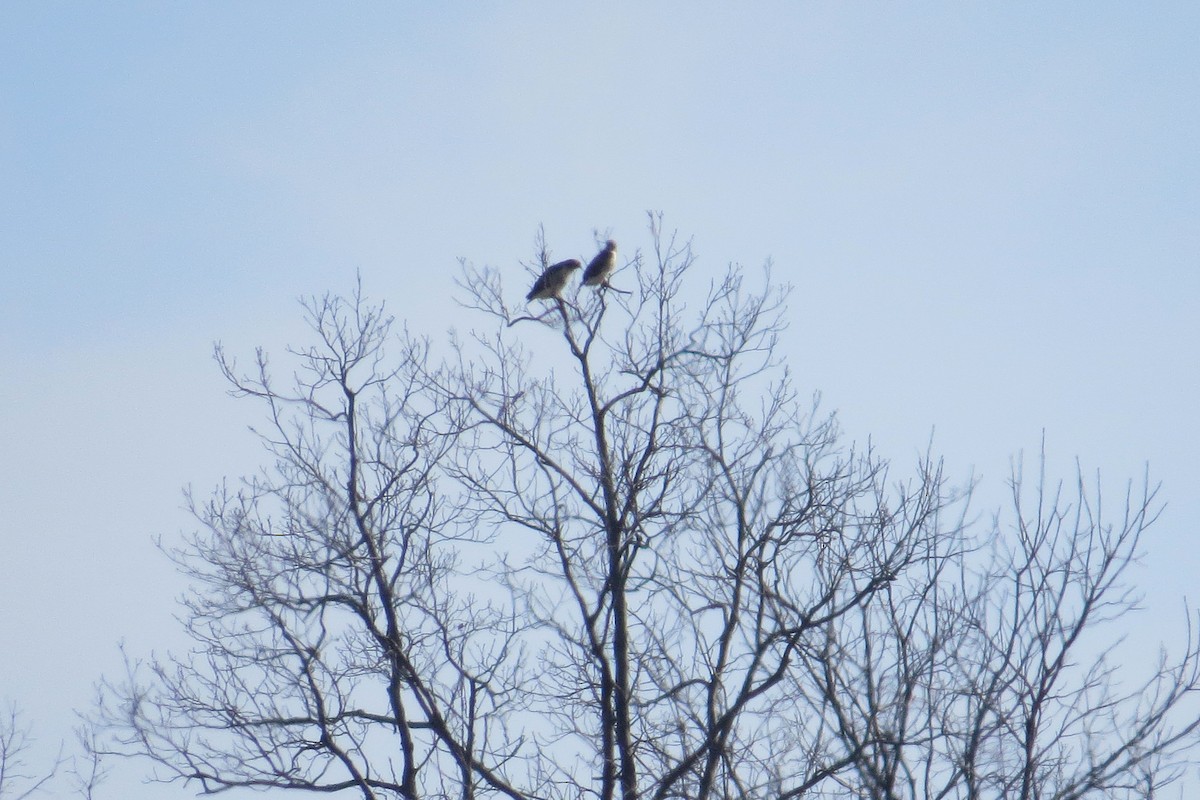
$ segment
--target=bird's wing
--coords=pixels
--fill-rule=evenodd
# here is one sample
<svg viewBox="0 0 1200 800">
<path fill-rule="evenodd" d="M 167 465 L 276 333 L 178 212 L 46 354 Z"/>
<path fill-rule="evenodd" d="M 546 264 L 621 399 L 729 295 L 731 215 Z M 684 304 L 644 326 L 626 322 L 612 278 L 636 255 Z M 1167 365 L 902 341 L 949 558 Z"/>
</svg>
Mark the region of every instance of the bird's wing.
<svg viewBox="0 0 1200 800">
<path fill-rule="evenodd" d="M 546 273 L 544 273 L 538 277 L 525 299 L 530 300 L 534 299 L 537 294 L 546 288 Z"/>
</svg>

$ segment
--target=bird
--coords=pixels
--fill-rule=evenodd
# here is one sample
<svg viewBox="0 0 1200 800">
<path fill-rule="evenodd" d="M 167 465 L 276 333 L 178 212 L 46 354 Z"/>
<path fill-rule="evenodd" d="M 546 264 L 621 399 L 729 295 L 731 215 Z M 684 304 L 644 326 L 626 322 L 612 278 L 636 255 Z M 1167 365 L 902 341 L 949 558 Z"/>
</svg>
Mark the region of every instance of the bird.
<svg viewBox="0 0 1200 800">
<path fill-rule="evenodd" d="M 616 242 L 610 239 L 606 243 L 605 248 L 591 260 L 583 274 L 583 284 L 592 286 L 607 285 L 607 279 L 615 267 Z"/>
<path fill-rule="evenodd" d="M 557 299 L 561 291 L 569 280 L 572 271 L 581 267 L 581 262 L 576 259 L 569 259 L 554 264 L 547 268 L 535 282 L 526 298 L 528 302 L 537 299 Z"/>
</svg>

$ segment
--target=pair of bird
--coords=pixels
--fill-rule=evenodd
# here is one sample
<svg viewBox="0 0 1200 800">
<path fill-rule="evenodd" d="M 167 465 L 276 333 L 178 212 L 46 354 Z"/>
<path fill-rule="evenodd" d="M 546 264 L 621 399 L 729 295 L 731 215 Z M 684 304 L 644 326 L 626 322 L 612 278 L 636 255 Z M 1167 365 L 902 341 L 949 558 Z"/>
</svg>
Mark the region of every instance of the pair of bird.
<svg viewBox="0 0 1200 800">
<path fill-rule="evenodd" d="M 538 299 L 558 299 L 561 291 L 566 285 L 572 272 L 583 265 L 578 259 L 569 259 L 549 266 L 535 282 L 527 297 L 527 301 Z M 606 282 L 615 267 L 616 255 L 616 241 L 609 239 L 605 246 L 589 263 L 583 274 L 583 285 L 600 286 L 607 286 Z"/>
</svg>

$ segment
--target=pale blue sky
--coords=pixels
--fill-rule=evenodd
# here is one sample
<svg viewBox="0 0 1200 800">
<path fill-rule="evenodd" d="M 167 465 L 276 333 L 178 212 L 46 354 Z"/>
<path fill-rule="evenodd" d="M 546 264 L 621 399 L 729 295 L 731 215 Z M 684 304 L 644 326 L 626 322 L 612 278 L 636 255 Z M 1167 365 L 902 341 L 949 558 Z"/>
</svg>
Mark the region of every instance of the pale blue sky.
<svg viewBox="0 0 1200 800">
<path fill-rule="evenodd" d="M 449 299 L 458 257 L 511 269 L 514 298 L 526 290 L 517 260 L 527 258 L 539 222 L 562 257 L 587 255 L 595 228 L 611 231 L 626 253 L 646 244 L 644 210 L 662 209 L 713 272 L 734 261 L 754 270 L 771 258 L 776 278 L 794 284 L 787 355 L 800 381 L 840 411 L 847 434 L 907 463 L 934 436 L 954 476 L 977 470 L 995 497 L 1014 452 L 1036 450 L 1043 428 L 1056 467 L 1067 470 L 1076 455 L 1117 487 L 1149 462 L 1170 506 L 1147 545 L 1148 636 L 1173 638 L 1184 592 L 1197 599 L 1196 519 L 1200 519 L 1197 399 L 1200 382 L 1200 5 L 1193 3 L 636 3 L 572 4 L 55 3 L 27 1 L 0 4 L 0 648 L 0 696 L 23 704 L 47 742 L 69 734 L 71 707 L 84 705 L 98 672 L 115 668 L 119 638 L 138 654 L 179 642 L 169 614 L 180 584 L 151 542 L 189 527 L 178 490 L 253 470 L 259 456 L 244 432 L 249 410 L 226 398 L 208 352 L 218 338 L 237 353 L 299 340 L 298 295 L 351 289 L 354 272 L 414 328 L 439 335 L 456 316 Z M 155 787 L 142 797 L 187 796 Z"/>
</svg>

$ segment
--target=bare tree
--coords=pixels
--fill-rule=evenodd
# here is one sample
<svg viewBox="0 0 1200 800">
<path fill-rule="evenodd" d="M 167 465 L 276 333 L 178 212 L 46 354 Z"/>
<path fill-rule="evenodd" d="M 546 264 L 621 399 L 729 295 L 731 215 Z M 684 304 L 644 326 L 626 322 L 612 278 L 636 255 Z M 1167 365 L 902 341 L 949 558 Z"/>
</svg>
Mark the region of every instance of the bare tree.
<svg viewBox="0 0 1200 800">
<path fill-rule="evenodd" d="M 968 491 L 948 486 L 937 460 L 926 456 L 905 476 L 870 450 L 843 444 L 834 417 L 802 399 L 779 355 L 785 293 L 753 288 L 736 269 L 713 282 L 693 313 L 684 301 L 696 272 L 690 248 L 651 220 L 651 247 L 608 276 L 614 287 L 567 289 L 539 316 L 513 306 L 498 270 L 464 268 L 463 305 L 479 314 L 481 328 L 451 339 L 450 359 L 437 366 L 428 343 L 402 332 L 360 293 L 306 303 L 316 344 L 292 352 L 294 381 L 280 387 L 262 351 L 247 375 L 219 348 L 217 357 L 235 395 L 261 401 L 269 424 L 258 434 L 275 462 L 260 474 L 192 505 L 201 529 L 171 554 L 196 586 L 185 607 L 193 653 L 131 664 L 127 680 L 105 684 L 97 720 L 109 738 L 102 751 L 150 757 L 160 779 L 195 782 L 205 793 L 243 787 L 355 792 L 365 798 L 474 797 L 547 798 L 1065 798 L 1147 796 L 1193 762 L 1197 716 L 1186 700 L 1200 684 L 1200 644 L 1191 625 L 1186 649 L 1135 690 L 1123 690 L 1099 635 L 1136 604 L 1126 574 L 1155 509 L 1153 490 L 1127 500 L 1124 521 L 1111 526 L 1082 486 L 1072 506 L 1039 484 L 1030 510 L 1019 473 L 1014 477 L 1015 522 L 979 532 L 964 523 Z M 551 261 L 543 240 L 535 276 Z"/>
<path fill-rule="evenodd" d="M 1172 662 L 1164 652 L 1149 678 L 1131 684 L 1112 659 L 1139 602 L 1126 573 L 1135 560 L 1141 536 L 1156 515 L 1155 492 L 1147 482 L 1124 498 L 1118 523 L 1110 523 L 1100 514 L 1099 487 L 1089 491 L 1080 477 L 1070 501 L 1061 484 L 1049 488 L 1042 474 L 1031 491 L 1018 464 L 1012 477 L 1012 529 L 994 525 L 987 533 L 988 546 L 926 563 L 898 593 L 894 586 L 864 610 L 856 626 L 829 626 L 823 648 L 809 659 L 803 679 L 818 687 L 835 748 L 854 763 L 848 775 L 856 796 L 872 798 L 1146 798 L 1178 779 L 1193 759 L 1199 717 L 1189 696 L 1200 686 L 1200 669 L 1193 625 L 1182 656 Z"/>
<path fill-rule="evenodd" d="M 477 738 L 493 743 L 493 728 L 517 699 L 510 688 L 519 619 L 449 583 L 463 575 L 457 560 L 479 537 L 460 527 L 436 486 L 434 471 L 454 441 L 435 429 L 436 399 L 423 381 L 427 349 L 421 342 L 391 338 L 392 321 L 357 295 L 351 302 L 329 296 L 306 304 L 318 344 L 292 353 L 300 362 L 292 387 L 277 389 L 263 351 L 248 376 L 218 347 L 217 358 L 236 396 L 259 399 L 266 407 L 270 427 L 258 435 L 275 459 L 273 468 L 191 506 L 203 529 L 172 554 L 197 588 L 186 603 L 189 632 L 198 644 L 189 657 L 131 665 L 131 680 L 117 692 L 117 749 L 147 754 L 161 766 L 160 778 L 194 781 L 207 793 L 237 786 L 322 790 L 355 789 L 364 797 L 403 796 L 459 791 L 468 796 L 477 782 L 490 790 L 520 796 L 499 770 L 506 758 L 503 749 L 481 750 Z"/>
<path fill-rule="evenodd" d="M 61 751 L 49 767 L 39 770 L 31 766 L 27 760 L 35 743 L 32 733 L 32 726 L 24 721 L 16 705 L 10 705 L 0 716 L 0 800 L 25 800 L 41 790 L 55 777 L 64 761 Z"/>
</svg>

